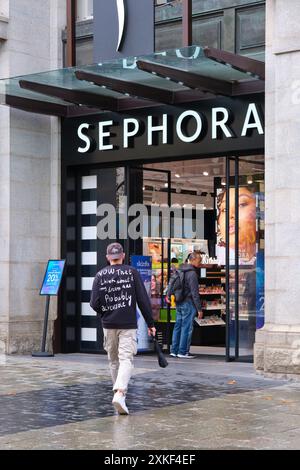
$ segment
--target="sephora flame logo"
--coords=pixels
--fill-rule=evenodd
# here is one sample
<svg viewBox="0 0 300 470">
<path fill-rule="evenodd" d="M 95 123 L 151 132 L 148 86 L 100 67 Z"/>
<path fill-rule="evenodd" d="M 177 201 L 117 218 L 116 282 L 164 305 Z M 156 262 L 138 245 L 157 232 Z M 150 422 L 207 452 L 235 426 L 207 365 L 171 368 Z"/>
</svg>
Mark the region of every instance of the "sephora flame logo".
<svg viewBox="0 0 300 470">
<path fill-rule="evenodd" d="M 119 29 L 118 42 L 117 49 L 115 50 L 119 51 L 123 38 L 125 27 L 125 7 L 124 0 L 116 0 L 117 6 L 118 17 Z"/>
</svg>

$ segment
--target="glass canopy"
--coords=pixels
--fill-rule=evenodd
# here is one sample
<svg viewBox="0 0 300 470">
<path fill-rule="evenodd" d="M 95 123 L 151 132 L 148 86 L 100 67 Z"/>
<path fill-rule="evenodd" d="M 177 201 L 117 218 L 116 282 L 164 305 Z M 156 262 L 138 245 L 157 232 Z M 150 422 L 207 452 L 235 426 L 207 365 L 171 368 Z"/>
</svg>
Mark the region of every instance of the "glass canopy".
<svg viewBox="0 0 300 470">
<path fill-rule="evenodd" d="M 5 104 L 30 111 L 63 116 L 81 115 L 110 110 L 115 111 L 152 106 L 162 103 L 173 104 L 196 101 L 217 95 L 233 96 L 260 92 L 264 92 L 264 62 L 215 49 L 192 46 L 187 48 L 175 49 L 150 55 L 116 60 L 90 65 L 57 70 L 0 80 L 0 104 Z"/>
</svg>

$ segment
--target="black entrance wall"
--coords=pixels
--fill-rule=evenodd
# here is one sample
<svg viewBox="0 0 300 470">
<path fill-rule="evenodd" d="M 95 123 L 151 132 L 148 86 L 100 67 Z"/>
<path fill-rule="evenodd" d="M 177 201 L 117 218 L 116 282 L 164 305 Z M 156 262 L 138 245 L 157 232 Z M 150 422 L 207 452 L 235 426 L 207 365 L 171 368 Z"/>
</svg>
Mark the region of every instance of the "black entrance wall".
<svg viewBox="0 0 300 470">
<path fill-rule="evenodd" d="M 81 312 L 81 303 L 89 303 L 89 292 L 82 289 L 81 282 L 82 276 L 94 276 L 99 266 L 93 266 L 94 271 L 86 272 L 86 267 L 81 266 L 80 253 L 87 250 L 79 246 L 81 239 L 82 216 L 78 209 L 80 205 L 80 177 L 85 174 L 97 174 L 99 189 L 101 186 L 101 198 L 97 194 L 97 187 L 90 200 L 96 199 L 98 204 L 102 202 L 116 204 L 116 166 L 124 166 L 126 193 L 129 197 L 130 203 L 140 202 L 142 198 L 142 174 L 140 168 L 146 162 L 168 161 L 217 156 L 260 154 L 264 152 L 264 135 L 258 133 L 257 129 L 250 130 L 246 136 L 240 136 L 250 103 L 254 103 L 263 127 L 264 94 L 239 97 L 231 98 L 218 97 L 213 100 L 202 101 L 187 107 L 176 107 L 164 106 L 136 111 L 126 114 L 103 113 L 79 119 L 63 119 L 62 124 L 62 256 L 67 258 L 67 278 L 60 303 L 61 341 L 63 352 L 100 352 L 102 348 L 102 331 L 98 318 L 86 315 L 82 319 Z M 146 127 L 148 115 L 154 116 L 153 125 L 161 125 L 162 114 L 169 114 L 168 143 L 162 145 L 161 132 L 157 133 L 157 140 L 150 146 L 147 142 L 147 134 L 145 130 L 135 137 L 132 145 L 125 149 L 123 147 L 122 122 L 127 117 L 138 119 Z M 84 144 L 77 134 L 78 126 L 84 122 L 95 126 L 87 132 L 97 143 L 98 137 L 97 123 L 110 120 L 114 123 L 111 129 L 110 143 L 116 147 L 112 150 L 102 151 L 95 149 L 91 152 L 81 153 L 77 149 Z M 176 120 L 185 110 L 196 110 L 203 119 L 203 130 L 197 142 L 185 143 L 178 139 L 176 132 Z M 225 107 L 231 112 L 228 124 L 233 134 L 230 138 L 220 135 L 214 140 L 211 133 L 212 122 L 212 108 Z M 97 330 L 97 343 L 85 342 L 85 349 L 82 348 L 81 328 Z M 126 245 L 127 253 L 140 252 L 141 241 Z M 186 134 L 191 135 L 196 131 L 191 119 L 187 125 Z M 104 256 L 98 261 L 99 265 L 105 262 Z M 103 242 L 103 254 L 107 243 Z M 136 171 L 131 170 L 133 165 Z"/>
</svg>

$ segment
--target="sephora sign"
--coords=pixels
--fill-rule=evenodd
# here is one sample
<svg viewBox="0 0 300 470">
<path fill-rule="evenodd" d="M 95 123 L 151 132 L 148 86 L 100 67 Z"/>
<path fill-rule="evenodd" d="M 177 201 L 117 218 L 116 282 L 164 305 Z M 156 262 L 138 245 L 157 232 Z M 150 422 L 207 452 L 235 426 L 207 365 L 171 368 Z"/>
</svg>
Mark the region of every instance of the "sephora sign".
<svg viewBox="0 0 300 470">
<path fill-rule="evenodd" d="M 78 118 L 65 120 L 63 124 L 63 155 L 67 164 L 75 164 L 121 162 L 132 160 L 163 159 L 207 155 L 223 155 L 236 152 L 244 153 L 262 151 L 264 147 L 264 134 L 263 95 L 253 95 L 248 97 L 240 99 L 221 98 L 217 100 L 204 101 L 185 109 L 181 108 L 164 106 L 159 108 L 139 110 L 130 114 L 103 114 L 83 120 Z"/>
</svg>

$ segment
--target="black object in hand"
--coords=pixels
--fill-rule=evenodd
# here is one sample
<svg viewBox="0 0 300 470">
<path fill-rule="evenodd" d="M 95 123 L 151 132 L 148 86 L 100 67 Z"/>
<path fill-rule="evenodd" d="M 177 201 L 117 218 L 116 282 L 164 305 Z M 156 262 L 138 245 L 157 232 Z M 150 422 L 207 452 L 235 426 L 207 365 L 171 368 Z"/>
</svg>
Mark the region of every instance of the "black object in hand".
<svg viewBox="0 0 300 470">
<path fill-rule="evenodd" d="M 159 366 L 162 368 L 166 368 L 168 366 L 168 362 L 163 353 L 160 345 L 157 340 L 153 335 L 152 337 L 155 347 L 155 349 L 157 354 Z"/>
</svg>

